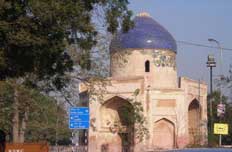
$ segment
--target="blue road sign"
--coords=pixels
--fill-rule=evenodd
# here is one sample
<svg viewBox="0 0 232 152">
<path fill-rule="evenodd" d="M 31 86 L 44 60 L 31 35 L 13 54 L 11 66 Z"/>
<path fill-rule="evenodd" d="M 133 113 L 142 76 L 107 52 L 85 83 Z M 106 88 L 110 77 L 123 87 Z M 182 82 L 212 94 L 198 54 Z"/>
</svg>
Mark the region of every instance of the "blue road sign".
<svg viewBox="0 0 232 152">
<path fill-rule="evenodd" d="M 69 113 L 69 128 L 72 129 L 88 129 L 89 127 L 89 108 L 87 107 L 71 107 Z"/>
</svg>

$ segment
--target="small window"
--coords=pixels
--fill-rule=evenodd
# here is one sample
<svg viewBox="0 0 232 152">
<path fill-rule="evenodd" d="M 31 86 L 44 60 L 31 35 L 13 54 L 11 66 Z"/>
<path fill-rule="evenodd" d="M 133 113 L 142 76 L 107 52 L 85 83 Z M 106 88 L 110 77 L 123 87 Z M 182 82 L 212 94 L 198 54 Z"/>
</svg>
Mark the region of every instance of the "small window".
<svg viewBox="0 0 232 152">
<path fill-rule="evenodd" d="M 145 72 L 150 72 L 150 61 L 147 60 L 145 63 Z"/>
</svg>

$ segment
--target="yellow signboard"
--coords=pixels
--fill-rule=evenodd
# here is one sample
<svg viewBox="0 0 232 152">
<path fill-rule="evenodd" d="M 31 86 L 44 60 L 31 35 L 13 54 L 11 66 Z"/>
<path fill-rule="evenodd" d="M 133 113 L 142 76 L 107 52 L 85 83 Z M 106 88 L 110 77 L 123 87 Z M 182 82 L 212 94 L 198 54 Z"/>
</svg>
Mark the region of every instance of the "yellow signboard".
<svg viewBox="0 0 232 152">
<path fill-rule="evenodd" d="M 228 124 L 220 123 L 214 123 L 214 134 L 228 135 Z"/>
</svg>

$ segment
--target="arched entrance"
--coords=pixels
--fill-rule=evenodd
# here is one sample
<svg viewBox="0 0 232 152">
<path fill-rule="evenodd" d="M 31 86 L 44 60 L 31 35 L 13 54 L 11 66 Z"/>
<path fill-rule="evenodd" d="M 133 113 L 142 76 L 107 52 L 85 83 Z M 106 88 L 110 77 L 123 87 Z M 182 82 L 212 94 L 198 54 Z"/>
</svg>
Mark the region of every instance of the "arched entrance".
<svg viewBox="0 0 232 152">
<path fill-rule="evenodd" d="M 132 147 L 134 143 L 134 123 L 132 117 L 133 119 L 133 106 L 126 100 L 117 96 L 116 96 L 105 102 L 102 106 L 100 110 L 101 116 L 101 127 L 104 128 L 108 135 L 107 138 L 102 145 L 109 145 L 108 148 L 108 152 L 131 152 L 133 151 Z"/>
<path fill-rule="evenodd" d="M 175 138 L 175 129 L 174 124 L 170 121 L 164 118 L 156 122 L 155 123 L 153 131 L 153 144 L 154 148 L 161 149 L 170 149 L 174 148 Z"/>
<path fill-rule="evenodd" d="M 188 108 L 188 122 L 189 138 L 189 144 L 199 144 L 200 140 L 200 119 L 201 121 L 200 116 L 201 113 L 200 108 L 199 101 L 195 99 L 190 103 L 190 104 Z"/>
</svg>

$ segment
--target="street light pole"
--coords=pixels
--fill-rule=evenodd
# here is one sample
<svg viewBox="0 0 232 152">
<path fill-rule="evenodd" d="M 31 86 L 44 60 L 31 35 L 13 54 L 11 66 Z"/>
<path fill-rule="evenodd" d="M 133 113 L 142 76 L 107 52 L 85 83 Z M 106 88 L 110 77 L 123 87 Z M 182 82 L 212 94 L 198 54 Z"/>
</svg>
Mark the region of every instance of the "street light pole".
<svg viewBox="0 0 232 152">
<path fill-rule="evenodd" d="M 208 67 L 210 67 L 210 93 L 212 96 L 213 90 L 212 75 L 212 71 L 213 67 L 216 67 L 216 64 L 215 59 L 213 55 L 208 55 L 207 66 Z M 211 117 L 210 126 L 210 135 L 212 139 L 213 133 L 213 118 L 212 103 L 212 99 L 210 99 L 210 119 Z"/>
<path fill-rule="evenodd" d="M 215 42 L 220 50 L 220 79 L 221 81 L 223 77 L 223 73 L 221 72 L 223 72 L 222 67 L 222 51 L 223 51 L 219 41 L 216 40 L 212 38 L 209 38 L 208 41 L 213 42 Z M 220 82 L 220 104 L 222 104 L 222 86 Z M 219 136 L 219 145 L 221 148 L 221 133 Z M 221 116 L 219 117 L 220 119 L 221 122 Z"/>
</svg>

